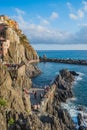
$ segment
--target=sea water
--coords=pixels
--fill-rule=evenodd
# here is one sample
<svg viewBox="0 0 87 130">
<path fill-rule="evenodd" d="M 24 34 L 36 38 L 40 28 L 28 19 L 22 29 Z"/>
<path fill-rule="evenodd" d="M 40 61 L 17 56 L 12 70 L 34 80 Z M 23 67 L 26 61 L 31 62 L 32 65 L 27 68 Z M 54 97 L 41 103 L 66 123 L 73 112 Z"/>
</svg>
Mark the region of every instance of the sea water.
<svg viewBox="0 0 87 130">
<path fill-rule="evenodd" d="M 41 69 L 42 73 L 42 74 L 37 77 L 33 79 L 32 79 L 34 84 L 39 85 L 41 87 L 45 86 L 43 85 L 48 85 L 54 78 L 59 72 L 62 69 L 68 69 L 73 71 L 77 71 L 75 72 L 79 73 L 79 76 L 77 77 L 73 86 L 73 91 L 74 97 L 71 99 L 69 99 L 65 102 L 67 103 L 62 103 L 61 106 L 65 109 L 67 109 L 71 116 L 74 122 L 77 124 L 77 117 L 78 113 L 81 113 L 85 119 L 83 120 L 83 124 L 81 124 L 87 126 L 87 113 L 86 115 L 87 111 L 87 66 L 79 65 L 75 65 L 59 63 L 47 62 L 45 63 L 39 63 L 37 66 Z M 83 59 L 87 60 L 87 51 L 37 51 L 37 52 L 39 56 L 43 56 L 45 53 L 48 58 L 66 58 L 79 59 Z M 83 109 L 81 110 L 79 110 L 79 107 Z"/>
</svg>

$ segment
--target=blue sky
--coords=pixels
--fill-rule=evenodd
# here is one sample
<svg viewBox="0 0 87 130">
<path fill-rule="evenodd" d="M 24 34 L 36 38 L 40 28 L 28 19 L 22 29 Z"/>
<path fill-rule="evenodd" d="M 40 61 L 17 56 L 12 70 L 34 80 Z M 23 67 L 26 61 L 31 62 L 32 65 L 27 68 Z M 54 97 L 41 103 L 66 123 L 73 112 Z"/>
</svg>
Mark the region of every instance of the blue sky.
<svg viewBox="0 0 87 130">
<path fill-rule="evenodd" d="M 55 49 L 57 50 L 62 49 L 66 50 L 67 49 L 86 49 L 87 51 L 87 0 L 0 0 L 0 14 L 3 14 L 7 15 L 18 22 L 20 27 L 27 36 L 30 42 L 36 50 L 37 49 L 52 49 L 50 50 Z"/>
</svg>

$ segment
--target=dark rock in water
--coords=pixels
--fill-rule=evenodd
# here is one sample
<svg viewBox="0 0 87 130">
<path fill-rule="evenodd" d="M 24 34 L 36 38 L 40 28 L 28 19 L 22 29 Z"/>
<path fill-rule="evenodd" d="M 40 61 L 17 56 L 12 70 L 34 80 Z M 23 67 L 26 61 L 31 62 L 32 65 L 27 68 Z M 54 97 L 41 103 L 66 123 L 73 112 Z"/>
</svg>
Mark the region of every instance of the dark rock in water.
<svg viewBox="0 0 87 130">
<path fill-rule="evenodd" d="M 83 106 L 80 106 L 76 109 L 79 111 L 83 111 L 84 110 Z"/>
<path fill-rule="evenodd" d="M 78 130 L 87 130 L 87 128 L 83 126 L 80 126 Z"/>
<path fill-rule="evenodd" d="M 82 121 L 82 115 L 79 113 L 77 117 L 78 121 L 78 125 L 80 126 Z"/>
<path fill-rule="evenodd" d="M 47 57 L 45 53 L 43 56 L 44 61 L 46 58 L 47 60 Z"/>
<path fill-rule="evenodd" d="M 70 74 L 68 70 L 66 69 L 62 69 L 61 71 L 60 69 L 60 74 L 62 77 L 63 78 L 64 77 L 65 78 L 69 76 Z"/>
<path fill-rule="evenodd" d="M 57 78 L 56 76 L 57 87 L 58 85 L 55 95 L 56 100 L 58 100 L 60 102 L 64 102 L 67 100 L 65 99 L 72 98 L 73 97 L 72 88 L 72 83 L 74 82 L 75 76 L 71 73 L 69 73 L 71 72 L 66 69 L 64 69 L 60 71 L 60 74 Z"/>
<path fill-rule="evenodd" d="M 66 69 L 62 69 L 60 72 L 61 77 L 64 79 L 68 79 L 69 83 L 73 81 L 74 81 L 74 76 L 70 71 Z"/>
<path fill-rule="evenodd" d="M 78 121 L 78 125 L 80 126 L 78 130 L 87 130 L 87 127 L 83 126 L 82 125 L 83 118 L 81 114 L 79 113 L 77 117 Z"/>
<path fill-rule="evenodd" d="M 75 76 L 79 76 L 79 74 L 74 71 L 71 71 L 69 72 Z"/>
</svg>

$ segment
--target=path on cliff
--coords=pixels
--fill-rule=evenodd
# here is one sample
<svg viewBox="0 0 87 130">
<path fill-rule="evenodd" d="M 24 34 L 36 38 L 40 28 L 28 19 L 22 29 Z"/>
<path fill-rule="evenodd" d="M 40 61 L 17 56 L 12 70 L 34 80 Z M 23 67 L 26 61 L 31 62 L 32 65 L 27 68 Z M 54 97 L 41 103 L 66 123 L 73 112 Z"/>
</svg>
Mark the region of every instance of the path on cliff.
<svg viewBox="0 0 87 130">
<path fill-rule="evenodd" d="M 29 91 L 30 97 L 31 105 L 35 105 L 38 104 L 36 105 L 40 104 L 41 100 L 40 94 L 41 95 L 42 94 L 43 96 L 44 92 L 44 89 L 42 88 L 31 88 Z M 36 93 L 36 98 L 35 95 L 35 91 Z"/>
<path fill-rule="evenodd" d="M 30 64 L 39 62 L 39 59 L 35 60 L 31 60 L 27 62 L 27 65 Z"/>
<path fill-rule="evenodd" d="M 54 93 L 56 88 L 56 84 L 54 83 L 49 86 L 45 86 L 44 88 L 35 88 L 35 87 L 30 89 L 29 91 L 30 99 L 33 113 L 35 111 L 40 111 L 38 112 L 43 113 L 45 110 L 47 106 L 49 100 L 52 101 Z"/>
</svg>

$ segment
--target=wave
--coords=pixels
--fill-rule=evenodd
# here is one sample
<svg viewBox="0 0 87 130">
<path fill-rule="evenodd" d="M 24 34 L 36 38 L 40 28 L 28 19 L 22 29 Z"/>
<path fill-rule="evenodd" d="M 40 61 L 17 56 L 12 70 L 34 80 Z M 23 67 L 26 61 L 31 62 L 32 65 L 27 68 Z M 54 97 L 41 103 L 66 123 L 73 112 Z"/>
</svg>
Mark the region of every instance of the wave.
<svg viewBox="0 0 87 130">
<path fill-rule="evenodd" d="M 76 106 L 76 105 L 73 101 L 73 98 L 70 99 L 69 99 L 65 102 L 67 103 L 62 103 L 61 106 L 62 108 L 67 110 L 69 113 L 73 121 L 76 126 L 76 129 L 78 130 L 79 127 L 78 122 L 78 118 L 77 118 L 79 113 L 80 114 L 81 114 L 82 117 L 80 126 L 82 126 L 87 127 L 87 107 L 83 106 L 78 105 L 80 106 Z M 77 99 L 75 98 L 74 98 L 75 101 Z"/>
<path fill-rule="evenodd" d="M 66 111 L 67 109 L 69 113 L 72 118 L 74 117 L 74 118 L 78 115 L 78 111 L 77 110 L 76 105 L 71 102 L 70 103 L 70 98 L 69 101 L 68 99 L 66 103 L 63 103 L 61 104 L 62 108 L 66 109 Z"/>
<path fill-rule="evenodd" d="M 80 76 L 84 76 L 85 74 L 80 72 L 77 72 Z"/>
<path fill-rule="evenodd" d="M 76 81 L 79 81 L 83 79 L 82 77 L 78 76 L 77 78 L 76 76 Z"/>
<path fill-rule="evenodd" d="M 84 78 L 82 77 L 86 74 L 80 72 L 76 72 L 80 75 L 76 77 L 75 78 L 74 84 L 75 84 L 79 83 L 77 82 L 80 81 Z"/>
</svg>

